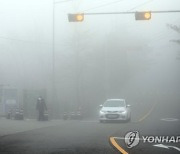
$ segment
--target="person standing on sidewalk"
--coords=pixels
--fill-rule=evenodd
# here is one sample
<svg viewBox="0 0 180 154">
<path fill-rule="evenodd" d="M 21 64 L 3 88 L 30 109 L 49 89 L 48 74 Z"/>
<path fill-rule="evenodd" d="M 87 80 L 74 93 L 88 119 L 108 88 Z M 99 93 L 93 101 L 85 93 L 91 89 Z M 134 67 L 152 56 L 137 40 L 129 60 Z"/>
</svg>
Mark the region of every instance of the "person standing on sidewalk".
<svg viewBox="0 0 180 154">
<path fill-rule="evenodd" d="M 47 108 L 44 100 L 41 96 L 37 99 L 36 109 L 38 110 L 38 120 L 41 121 L 45 120 L 44 115 L 44 111 L 48 109 Z"/>
</svg>

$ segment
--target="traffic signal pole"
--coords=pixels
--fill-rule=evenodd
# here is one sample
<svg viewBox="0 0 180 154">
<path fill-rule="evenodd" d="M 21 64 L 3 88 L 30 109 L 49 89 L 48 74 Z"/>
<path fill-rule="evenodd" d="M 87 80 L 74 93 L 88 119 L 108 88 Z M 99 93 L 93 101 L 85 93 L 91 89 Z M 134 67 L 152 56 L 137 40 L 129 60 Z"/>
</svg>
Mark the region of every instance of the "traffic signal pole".
<svg viewBox="0 0 180 154">
<path fill-rule="evenodd" d="M 84 13 L 84 15 L 105 15 L 110 14 L 108 15 L 113 14 L 133 14 L 137 12 L 139 12 L 137 11 L 133 11 L 131 12 L 108 12 L 94 13 Z M 150 11 L 152 13 L 176 13 L 180 12 L 180 10 L 166 10 L 162 11 Z M 139 11 L 140 12 L 150 12 L 148 11 Z"/>
<path fill-rule="evenodd" d="M 151 14 L 154 13 L 152 14 L 157 13 L 179 13 L 180 11 L 180 10 L 166 10 L 162 11 L 140 11 L 124 12 L 108 12 L 92 13 L 74 13 L 68 14 L 68 18 L 69 22 L 82 22 L 84 19 L 84 15 L 108 15 L 123 14 L 135 14 L 135 19 L 138 20 L 150 20 L 151 18 Z"/>
</svg>

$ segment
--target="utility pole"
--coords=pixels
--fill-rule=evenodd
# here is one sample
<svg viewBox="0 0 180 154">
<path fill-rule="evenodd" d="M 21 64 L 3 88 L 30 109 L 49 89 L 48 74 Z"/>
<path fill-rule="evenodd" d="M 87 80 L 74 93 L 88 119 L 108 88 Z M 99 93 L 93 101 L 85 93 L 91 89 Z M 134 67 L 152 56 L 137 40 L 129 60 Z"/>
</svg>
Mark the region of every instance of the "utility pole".
<svg viewBox="0 0 180 154">
<path fill-rule="evenodd" d="M 55 79 L 55 0 L 53 0 L 53 7 L 52 22 L 52 100 L 51 105 L 52 103 L 52 108 L 53 114 L 52 112 L 53 117 L 56 117 L 58 115 L 58 111 L 59 107 L 58 109 L 59 106 L 57 104 L 56 92 Z"/>
</svg>

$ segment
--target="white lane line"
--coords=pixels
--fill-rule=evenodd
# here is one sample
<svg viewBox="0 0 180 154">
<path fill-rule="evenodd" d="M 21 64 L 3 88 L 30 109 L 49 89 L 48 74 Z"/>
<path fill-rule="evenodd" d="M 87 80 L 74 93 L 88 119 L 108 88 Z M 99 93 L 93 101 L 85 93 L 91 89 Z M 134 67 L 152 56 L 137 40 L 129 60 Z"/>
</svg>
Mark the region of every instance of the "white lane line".
<svg viewBox="0 0 180 154">
<path fill-rule="evenodd" d="M 120 137 L 113 137 L 118 140 L 123 140 L 128 139 L 130 138 Z M 135 140 L 139 140 L 143 141 L 143 139 L 141 138 L 135 138 Z"/>
<path fill-rule="evenodd" d="M 170 121 L 168 122 L 178 121 L 180 119 L 172 118 L 164 118 L 160 120 L 165 121 Z"/>
<path fill-rule="evenodd" d="M 172 148 L 177 149 L 175 150 L 180 151 L 180 148 L 179 148 L 175 146 L 171 146 L 160 144 L 155 144 L 157 145 L 152 145 L 154 146 L 167 149 Z"/>
<path fill-rule="evenodd" d="M 81 121 L 79 122 L 91 123 L 98 123 L 98 121 Z"/>
</svg>

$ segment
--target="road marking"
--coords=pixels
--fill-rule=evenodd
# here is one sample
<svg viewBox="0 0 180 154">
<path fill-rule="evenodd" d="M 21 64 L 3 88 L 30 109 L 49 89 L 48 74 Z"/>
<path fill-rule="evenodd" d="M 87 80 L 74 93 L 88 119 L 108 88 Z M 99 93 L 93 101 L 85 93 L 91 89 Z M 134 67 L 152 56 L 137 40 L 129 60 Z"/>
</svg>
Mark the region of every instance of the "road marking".
<svg viewBox="0 0 180 154">
<path fill-rule="evenodd" d="M 79 121 L 82 122 L 86 122 L 89 123 L 87 122 L 93 123 L 97 123 L 99 121 Z"/>
<path fill-rule="evenodd" d="M 121 140 L 129 139 L 130 138 L 120 137 L 113 137 L 114 139 Z M 143 139 L 141 138 L 138 139 L 143 141 Z"/>
<path fill-rule="evenodd" d="M 180 119 L 172 118 L 165 118 L 160 120 L 167 121 L 172 121 L 170 122 L 174 121 L 178 121 Z"/>
<path fill-rule="evenodd" d="M 123 148 L 119 146 L 119 145 L 115 140 L 115 138 L 118 138 L 116 137 L 110 137 L 110 141 L 113 146 L 119 151 L 123 154 L 128 154 Z M 121 139 L 122 139 L 122 138 L 121 137 Z"/>
<path fill-rule="evenodd" d="M 168 147 L 162 144 L 158 144 L 156 145 L 152 145 L 154 146 L 162 148 L 169 149 Z"/>
<path fill-rule="evenodd" d="M 141 118 L 137 121 L 140 122 L 147 118 L 151 113 L 156 105 L 158 103 L 154 103 L 150 110 Z"/>
<path fill-rule="evenodd" d="M 179 148 L 175 146 L 171 146 L 160 144 L 155 144 L 157 145 L 152 145 L 154 146 L 162 148 L 167 148 L 165 149 L 173 148 L 177 150 L 178 151 L 180 151 L 180 148 Z"/>
</svg>

